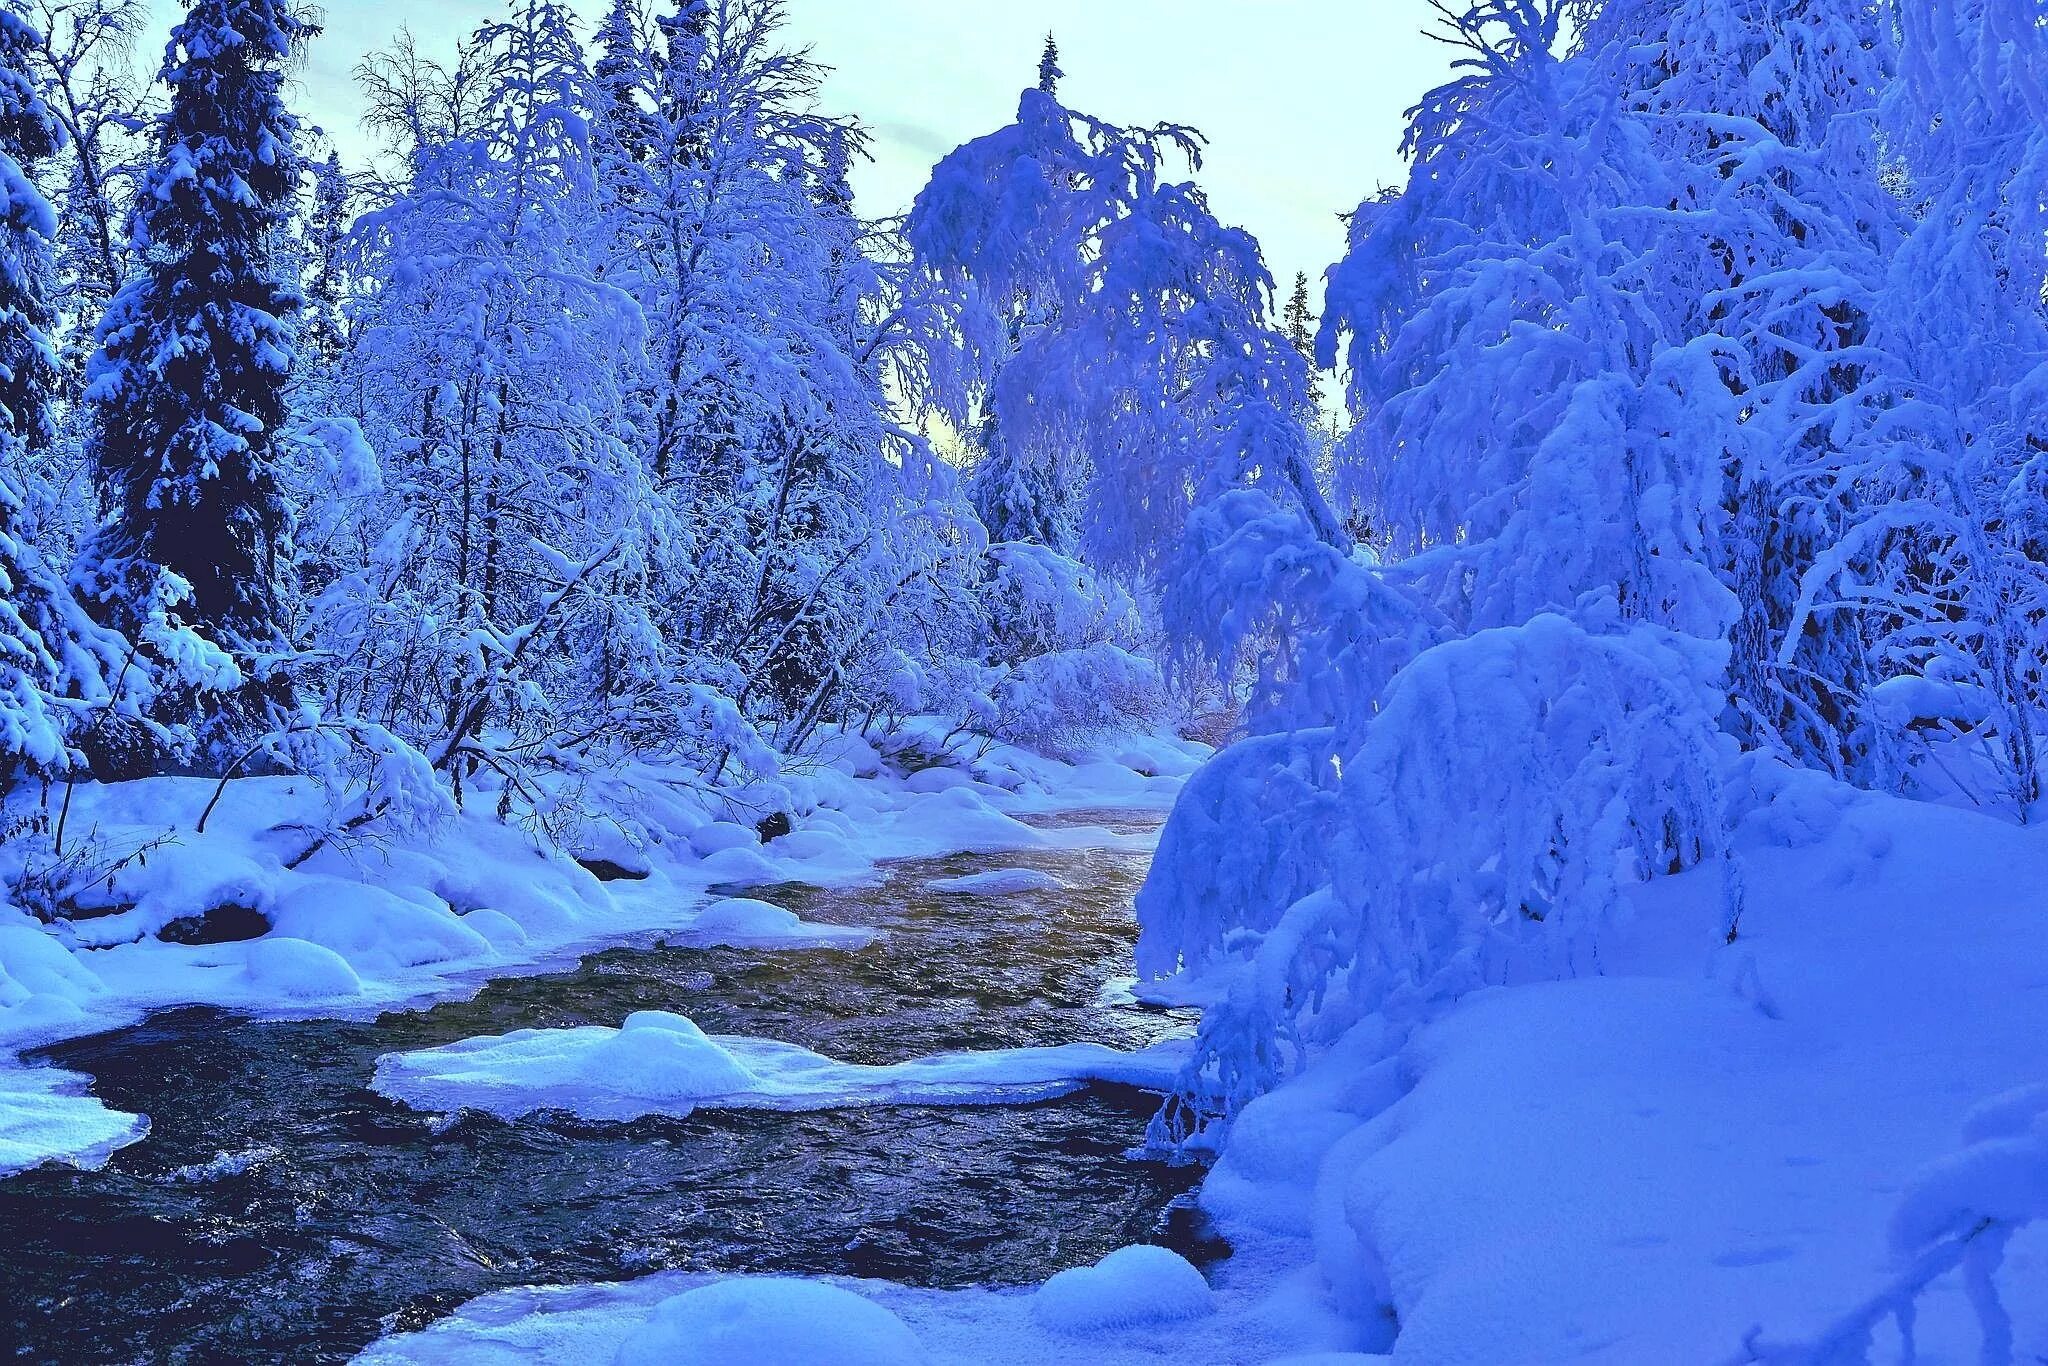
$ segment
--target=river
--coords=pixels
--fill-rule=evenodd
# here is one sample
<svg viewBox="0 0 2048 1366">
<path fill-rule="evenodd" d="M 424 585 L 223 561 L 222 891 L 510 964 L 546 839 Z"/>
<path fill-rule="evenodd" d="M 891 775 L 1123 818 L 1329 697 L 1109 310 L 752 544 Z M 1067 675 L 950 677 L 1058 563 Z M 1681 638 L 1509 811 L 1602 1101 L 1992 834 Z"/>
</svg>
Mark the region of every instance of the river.
<svg viewBox="0 0 2048 1366">
<path fill-rule="evenodd" d="M 1138 1240 L 1206 1253 L 1183 1200 L 1200 1173 L 1130 1158 L 1157 1098 L 1104 1085 L 1032 1107 L 700 1112 L 687 1118 L 598 1124 L 551 1113 L 518 1120 L 416 1113 L 366 1089 L 378 1055 L 522 1028 L 618 1023 L 636 1009 L 676 1010 L 709 1032 L 782 1038 L 850 1062 L 887 1063 L 934 1052 L 1088 1041 L 1135 1049 L 1189 1027 L 1187 1016 L 1104 1002 L 1103 984 L 1130 971 L 1134 894 L 1147 866 L 1142 852 L 1059 850 L 901 862 L 871 888 L 749 888 L 813 920 L 879 927 L 885 936 L 861 950 L 734 950 L 653 945 L 592 953 L 572 970 L 493 981 L 471 999 L 365 1020 L 262 1022 L 210 1009 L 184 1009 L 35 1055 L 89 1075 L 107 1104 L 151 1116 L 151 1134 L 95 1173 L 52 1167 L 0 1181 L 0 1337 L 27 1361 L 174 1363 L 343 1362 L 382 1333 L 419 1328 L 471 1297 L 515 1285 L 624 1279 L 662 1269 L 849 1274 L 935 1287 L 1030 1283 Z M 980 896 L 932 890 L 932 880 L 1012 866 L 1051 872 L 1067 889 Z M 1157 823 L 1145 813 L 1092 813 L 1089 819 L 1130 831 Z"/>
</svg>

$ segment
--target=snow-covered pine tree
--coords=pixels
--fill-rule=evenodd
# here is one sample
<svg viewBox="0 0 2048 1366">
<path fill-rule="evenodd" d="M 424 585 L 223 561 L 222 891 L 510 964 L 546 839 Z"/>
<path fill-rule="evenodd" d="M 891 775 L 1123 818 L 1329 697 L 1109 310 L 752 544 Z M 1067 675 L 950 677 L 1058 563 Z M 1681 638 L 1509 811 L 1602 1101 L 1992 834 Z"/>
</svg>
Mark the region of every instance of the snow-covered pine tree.
<svg viewBox="0 0 2048 1366">
<path fill-rule="evenodd" d="M 345 345 L 343 258 L 352 217 L 350 183 L 337 152 L 332 152 L 311 166 L 312 203 L 303 228 L 307 270 L 301 336 L 313 359 L 323 365 L 332 365 Z"/>
<path fill-rule="evenodd" d="M 548 0 L 513 0 L 443 67 L 405 46 L 374 60 L 372 123 L 393 138 L 409 170 L 407 182 L 360 218 L 350 243 L 364 295 L 338 390 L 376 452 L 382 472 L 354 516 L 355 562 L 341 565 L 317 607 L 314 626 L 335 666 L 327 683 L 331 709 L 371 716 L 426 753 L 464 795 L 485 785 L 503 810 L 535 810 L 539 770 L 576 766 L 589 744 L 609 744 L 622 634 L 642 653 L 656 648 L 633 597 L 648 492 L 622 418 L 624 386 L 644 334 L 634 301 L 602 275 L 616 239 L 595 170 L 593 136 L 600 104 L 568 6 Z M 584 634 L 593 620 L 620 623 L 609 646 Z"/>
<path fill-rule="evenodd" d="M 1042 93 L 1056 98 L 1058 93 L 1058 81 L 1066 75 L 1059 65 L 1059 51 L 1055 34 L 1048 32 L 1045 39 L 1038 68 L 1038 88 Z"/>
<path fill-rule="evenodd" d="M 1298 271 L 1282 317 L 1282 326 L 1288 340 L 1311 366 L 1309 385 L 1309 410 L 1312 417 L 1321 410 L 1323 399 L 1320 373 L 1314 368 L 1316 364 L 1315 350 L 1317 322 L 1311 303 L 1308 276 Z"/>
<path fill-rule="evenodd" d="M 40 39 L 10 3 L 0 6 L 0 227 L 0 794 L 24 774 L 64 772 L 77 763 L 76 736 L 90 708 L 106 703 L 119 680 L 125 648 L 119 637 L 93 623 L 31 539 L 25 495 L 25 457 L 55 438 L 52 406 L 62 377 L 49 332 L 56 313 L 49 298 L 57 220 L 54 209 L 33 182 L 33 170 L 60 148 L 60 126 L 38 91 L 31 61 Z"/>
<path fill-rule="evenodd" d="M 1313 360 L 1316 321 L 1310 301 L 1307 273 L 1298 272 L 1283 317 L 1283 325 L 1288 339 L 1306 359 Z"/>
<path fill-rule="evenodd" d="M 638 0 L 613 0 L 593 39 L 597 57 L 591 72 L 601 90 L 602 116 L 606 136 L 626 158 L 642 161 L 653 151 L 653 133 L 646 101 L 645 74 L 649 65 L 643 35 L 643 12 Z"/>
<path fill-rule="evenodd" d="M 1517 970 L 1575 972 L 1622 905 L 1619 883 L 1711 858 L 1722 848 L 1719 723 L 1730 597 L 1712 574 L 1722 466 L 1738 417 L 1716 343 L 1682 344 L 1642 297 L 1648 222 L 1670 203 L 1668 182 L 1646 132 L 1592 62 L 1567 51 L 1571 0 L 1478 0 L 1443 14 L 1461 51 L 1457 77 L 1425 97 L 1410 116 L 1411 180 L 1395 199 L 1371 198 L 1353 220 L 1351 252 L 1333 272 L 1320 346 L 1326 362 L 1349 333 L 1355 434 L 1342 453 L 1392 546 L 1388 564 L 1340 553 L 1295 512 L 1248 488 L 1211 501 L 1190 523 L 1203 589 L 1173 620 L 1208 624 L 1212 653 L 1260 652 L 1248 738 L 1199 773 L 1176 807 L 1139 903 L 1141 972 L 1225 968 L 1230 995 L 1206 1015 L 1183 1098 L 1158 1135 L 1181 1141 L 1215 1111 L 1232 1112 L 1360 1018 L 1380 1013 L 1395 1032 L 1464 991 Z M 1232 856 L 1213 856 L 1225 829 Z"/>
<path fill-rule="evenodd" d="M 659 63 L 654 102 L 665 124 L 664 139 L 668 155 L 685 168 L 701 160 L 703 152 L 701 92 L 709 48 L 709 36 L 715 0 L 672 0 L 673 10 L 656 17 L 663 49 Z"/>
<path fill-rule="evenodd" d="M 276 683 L 271 675 L 289 636 L 284 616 L 291 580 L 290 525 L 276 470 L 292 356 L 287 320 L 301 304 L 294 286 L 281 278 L 272 256 L 292 213 L 302 168 L 295 146 L 298 122 L 282 101 L 289 64 L 313 30 L 288 0 L 195 0 L 171 36 L 162 71 L 172 101 L 155 128 L 155 162 L 144 179 L 128 224 L 139 273 L 117 296 L 99 330 L 100 349 L 89 366 L 88 400 L 95 406 L 94 460 L 112 513 L 81 553 L 73 577 L 97 616 L 119 628 L 136 633 L 166 597 L 185 595 L 191 620 L 242 659 L 249 682 L 232 703 L 216 706 L 228 727 L 246 720 Z"/>
<path fill-rule="evenodd" d="M 1458 78 L 1428 94 L 1412 114 L 1407 143 L 1415 165 L 1406 190 L 1390 204 L 1369 200 L 1354 220 L 1350 254 L 1333 270 L 1321 339 L 1327 362 L 1348 333 L 1354 430 L 1339 458 L 1369 517 L 1388 537 L 1392 571 L 1466 631 L 1517 623 L 1545 610 L 1568 613 L 1592 627 L 1627 619 L 1653 621 L 1711 640 L 1723 636 L 1734 605 L 1715 577 L 1724 453 L 1736 442 L 1737 405 L 1722 374 L 1733 361 L 1712 337 L 1689 344 L 1653 306 L 1641 277 L 1652 217 L 1674 193 L 1647 131 L 1593 61 L 1564 53 L 1565 4 L 1480 0 L 1446 20 L 1463 53 Z"/>
<path fill-rule="evenodd" d="M 723 689 L 792 745 L 846 702 L 871 660 L 894 644 L 906 603 L 932 590 L 942 562 L 954 556 L 932 519 L 950 500 L 926 495 L 936 467 L 890 427 L 881 372 L 903 337 L 883 297 L 895 287 L 869 255 L 869 233 L 851 212 L 850 164 L 863 145 L 858 129 L 812 112 L 823 69 L 779 38 L 785 10 L 777 0 L 694 0 L 664 22 L 671 48 L 654 105 L 659 150 L 624 209 L 645 249 L 634 288 L 653 326 L 650 466 L 660 497 L 656 581 L 663 585 L 662 635 L 681 649 L 692 677 Z"/>
<path fill-rule="evenodd" d="M 1921 207 L 1889 268 L 1869 341 L 1893 369 L 1884 417 L 1871 434 L 1864 480 L 1889 495 L 1870 504 L 1834 554 L 1806 577 L 1799 608 L 1820 620 L 1852 613 L 1876 639 L 1887 675 L 1870 700 L 1876 721 L 1915 759 L 1921 737 L 1957 739 L 1987 763 L 1989 780 L 1967 780 L 1970 795 L 2037 816 L 2048 781 L 2048 292 L 2048 97 L 2038 76 L 2048 68 L 2048 36 L 2029 0 L 1932 0 L 1899 7 L 1902 70 L 1884 102 L 1886 147 L 1898 156 L 1908 199 Z M 1944 763 L 1936 786 L 1946 785 L 1957 766 Z"/>
</svg>

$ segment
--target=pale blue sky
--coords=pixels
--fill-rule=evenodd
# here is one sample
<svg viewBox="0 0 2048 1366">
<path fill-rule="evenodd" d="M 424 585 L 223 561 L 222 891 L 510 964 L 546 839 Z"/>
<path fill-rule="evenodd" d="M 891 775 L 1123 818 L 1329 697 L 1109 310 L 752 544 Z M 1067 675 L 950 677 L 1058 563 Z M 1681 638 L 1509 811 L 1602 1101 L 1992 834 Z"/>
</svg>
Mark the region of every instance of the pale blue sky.
<svg viewBox="0 0 2048 1366">
<path fill-rule="evenodd" d="M 790 34 L 836 71 L 824 95 L 828 108 L 860 114 L 876 132 L 875 161 L 856 180 L 863 211 L 877 216 L 906 208 L 935 160 L 958 143 L 1009 121 L 1018 90 L 1033 80 L 1043 32 L 1050 26 L 1062 45 L 1065 101 L 1102 117 L 1126 122 L 1180 121 L 1200 127 L 1213 141 L 1203 180 L 1221 217 L 1259 235 L 1277 275 L 1305 269 L 1315 280 L 1343 247 L 1337 215 L 1401 172 L 1398 149 L 1404 109 L 1446 73 L 1443 49 L 1419 36 L 1429 9 L 1423 0 L 815 0 L 790 0 Z M 499 0 L 325 0 L 327 26 L 304 76 L 302 111 L 329 129 L 347 160 L 367 155 L 349 72 L 365 53 L 383 46 L 405 24 L 430 51 L 498 10 Z M 177 0 L 152 0 L 164 17 L 143 59 L 153 68 Z M 601 13 L 605 0 L 575 0 L 587 17 Z"/>
</svg>

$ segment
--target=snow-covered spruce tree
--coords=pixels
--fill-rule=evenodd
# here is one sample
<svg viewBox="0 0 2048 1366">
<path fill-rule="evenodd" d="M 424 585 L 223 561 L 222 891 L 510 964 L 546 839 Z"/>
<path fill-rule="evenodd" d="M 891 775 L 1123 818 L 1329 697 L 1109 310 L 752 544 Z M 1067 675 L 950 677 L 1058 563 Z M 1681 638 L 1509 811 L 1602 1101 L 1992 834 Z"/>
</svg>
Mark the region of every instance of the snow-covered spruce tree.
<svg viewBox="0 0 2048 1366">
<path fill-rule="evenodd" d="M 327 157 L 311 166 L 312 200 L 303 228 L 305 265 L 304 309 L 301 324 L 302 343 L 316 366 L 331 366 L 341 353 L 346 341 L 346 325 L 342 307 L 345 295 L 343 255 L 352 218 L 350 184 L 337 153 L 330 151 Z"/>
<path fill-rule="evenodd" d="M 781 43 L 782 5 L 761 0 L 695 1 L 662 18 L 668 49 L 640 103 L 649 110 L 656 152 L 631 172 L 613 212 L 632 254 L 615 278 L 631 289 L 651 323 L 642 452 L 656 491 L 650 534 L 650 582 L 660 585 L 658 623 L 687 677 L 720 690 L 790 746 L 861 700 L 886 653 L 931 663 L 911 602 L 940 607 L 959 543 L 948 527 L 961 515 L 946 474 L 914 438 L 893 429 L 882 374 L 903 348 L 899 272 L 871 258 L 883 246 L 851 212 L 848 167 L 863 145 L 858 129 L 813 112 L 823 69 Z M 945 639 L 953 610 L 926 611 L 920 625 Z"/>
<path fill-rule="evenodd" d="M 59 149 L 60 127 L 39 93 L 30 62 L 39 38 L 12 7 L 0 6 L 0 193 L 4 193 L 5 217 L 0 220 L 0 795 L 26 774 L 63 773 L 79 765 L 78 734 L 122 683 L 127 648 L 121 638 L 91 621 L 58 571 L 45 560 L 28 533 L 24 474 L 27 454 L 55 439 L 52 405 L 61 378 L 49 331 L 56 313 L 48 296 L 53 268 L 54 209 L 32 181 L 33 169 Z"/>
<path fill-rule="evenodd" d="M 623 156 L 635 161 L 644 160 L 652 151 L 653 135 L 645 99 L 649 58 L 644 46 L 642 11 L 638 0 L 613 0 L 596 33 L 594 43 L 598 56 L 591 71 L 601 91 L 602 115 L 606 135 Z"/>
<path fill-rule="evenodd" d="M 1360 218 L 1350 254 L 1333 272 L 1322 337 L 1328 360 L 1348 332 L 1355 430 L 1342 457 L 1347 479 L 1389 538 L 1395 573 L 1467 630 L 1516 623 L 1546 609 L 1574 614 L 1596 627 L 1615 618 L 1653 621 L 1711 639 L 1724 635 L 1733 604 L 1710 570 L 1720 555 L 1722 465 L 1744 439 L 1726 372 L 1741 362 L 1714 336 L 1690 340 L 1669 326 L 1638 274 L 1656 234 L 1647 214 L 1674 192 L 1648 131 L 1590 59 L 1560 56 L 1562 6 L 1476 3 L 1457 17 L 1452 36 L 1465 45 L 1464 75 L 1424 97 L 1407 134 L 1415 169 L 1400 199 Z"/>
<path fill-rule="evenodd" d="M 1298 272 L 1283 315 L 1283 325 L 1289 341 L 1308 359 L 1313 360 L 1316 330 L 1316 321 L 1310 300 L 1308 279 L 1306 273 Z"/>
<path fill-rule="evenodd" d="M 245 727 L 285 686 L 277 673 L 288 640 L 284 613 L 291 594 L 290 525 L 276 473 L 292 354 L 286 320 L 300 305 L 294 286 L 279 277 L 272 256 L 292 213 L 302 167 L 294 146 L 299 124 L 281 98 L 289 64 L 313 31 L 287 0 L 196 0 L 171 36 L 162 72 L 172 101 L 155 128 L 155 162 L 143 181 L 128 225 L 139 273 L 116 297 L 101 325 L 86 396 L 96 409 L 93 455 L 111 513 L 81 552 L 73 578 L 101 620 L 136 635 L 166 601 L 181 601 L 193 622 L 238 658 L 246 680 L 233 694 L 205 702 L 216 730 Z M 188 693 L 177 705 L 196 713 L 202 704 Z"/>
</svg>

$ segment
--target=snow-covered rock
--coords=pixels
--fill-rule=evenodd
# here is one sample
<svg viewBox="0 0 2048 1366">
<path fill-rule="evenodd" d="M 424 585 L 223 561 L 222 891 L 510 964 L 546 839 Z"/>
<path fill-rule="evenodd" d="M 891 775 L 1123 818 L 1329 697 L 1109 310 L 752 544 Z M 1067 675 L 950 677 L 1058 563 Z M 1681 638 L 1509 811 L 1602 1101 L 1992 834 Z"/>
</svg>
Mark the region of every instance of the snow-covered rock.
<svg viewBox="0 0 2048 1366">
<path fill-rule="evenodd" d="M 755 830 L 733 822 L 715 821 L 700 827 L 689 836 L 689 843 L 693 852 L 702 859 L 729 849 L 758 847 L 761 842 Z"/>
<path fill-rule="evenodd" d="M 929 1359 L 908 1326 L 887 1310 L 855 1294 L 820 1282 L 783 1278 L 738 1278 L 691 1289 L 660 1304 L 649 1321 L 630 1336 L 614 1358 L 615 1366 L 925 1366 Z"/>
<path fill-rule="evenodd" d="M 865 927 L 837 925 L 805 921 L 789 910 L 758 899 L 726 898 L 708 905 L 691 920 L 681 936 L 686 942 L 735 946 L 775 945 L 857 947 L 873 940 L 878 932 Z"/>
<path fill-rule="evenodd" d="M 1093 1266 L 1070 1269 L 1051 1277 L 1033 1296 L 1033 1315 L 1043 1327 L 1071 1336 L 1083 1336 L 1104 1329 L 1120 1329 L 1194 1318 L 1214 1312 L 1214 1295 L 1198 1269 L 1170 1249 L 1139 1244 L 1114 1251 Z"/>
<path fill-rule="evenodd" d="M 328 947 L 304 939 L 275 935 L 252 943 L 246 953 L 246 967 L 251 985 L 260 993 L 294 1000 L 357 996 L 362 992 L 362 982 L 347 960 Z"/>
</svg>

